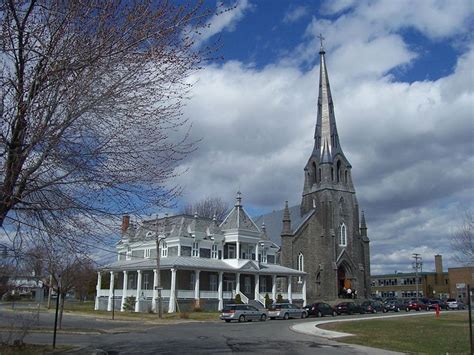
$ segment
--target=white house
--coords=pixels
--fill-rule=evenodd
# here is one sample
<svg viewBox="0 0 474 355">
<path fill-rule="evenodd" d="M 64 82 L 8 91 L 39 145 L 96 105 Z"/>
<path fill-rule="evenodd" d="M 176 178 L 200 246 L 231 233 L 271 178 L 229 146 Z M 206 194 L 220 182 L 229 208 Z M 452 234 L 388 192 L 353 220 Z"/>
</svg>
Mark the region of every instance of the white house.
<svg viewBox="0 0 474 355">
<path fill-rule="evenodd" d="M 160 283 L 164 308 L 170 313 L 180 309 L 187 309 L 198 306 L 204 309 L 221 310 L 225 304 L 233 301 L 238 293 L 244 303 L 256 303 L 264 306 L 265 293 L 275 301 L 279 293 L 286 301 L 306 304 L 306 273 L 278 265 L 279 247 L 266 236 L 265 225 L 259 228 L 243 208 L 240 194 L 238 192 L 235 206 L 219 226 L 216 220 L 197 216 L 179 215 L 145 221 L 139 226 L 131 224 L 128 216 L 124 216 L 122 222 L 122 237 L 117 246 L 118 260 L 99 271 L 95 309 L 122 310 L 128 296 L 136 297 L 135 311 L 157 310 L 158 291 L 155 286 L 158 282 L 156 244 L 159 239 Z M 108 289 L 101 289 L 102 273 L 109 272 L 111 281 Z M 292 290 L 291 278 L 297 278 L 298 290 Z"/>
</svg>

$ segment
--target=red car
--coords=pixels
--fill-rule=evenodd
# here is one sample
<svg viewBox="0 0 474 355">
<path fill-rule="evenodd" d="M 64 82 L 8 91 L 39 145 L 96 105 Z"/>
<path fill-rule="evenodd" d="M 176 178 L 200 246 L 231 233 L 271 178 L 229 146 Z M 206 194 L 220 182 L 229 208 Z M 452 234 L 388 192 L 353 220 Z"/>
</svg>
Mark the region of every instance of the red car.
<svg viewBox="0 0 474 355">
<path fill-rule="evenodd" d="M 406 312 L 408 312 L 412 310 L 419 311 L 423 309 L 424 307 L 424 306 L 421 302 L 414 300 L 410 300 L 406 305 Z"/>
</svg>

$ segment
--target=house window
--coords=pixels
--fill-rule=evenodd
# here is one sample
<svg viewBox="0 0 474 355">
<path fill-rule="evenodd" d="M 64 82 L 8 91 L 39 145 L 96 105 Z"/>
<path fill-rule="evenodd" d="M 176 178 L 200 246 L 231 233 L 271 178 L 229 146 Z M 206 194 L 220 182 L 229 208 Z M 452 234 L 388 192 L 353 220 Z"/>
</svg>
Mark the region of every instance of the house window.
<svg viewBox="0 0 474 355">
<path fill-rule="evenodd" d="M 262 251 L 262 261 L 260 262 L 264 263 L 267 263 L 267 251 L 268 250 L 264 249 Z"/>
<path fill-rule="evenodd" d="M 342 223 L 340 227 L 339 244 L 341 246 L 347 246 L 347 234 L 346 227 L 344 223 Z"/>
<path fill-rule="evenodd" d="M 146 258 L 150 258 L 151 253 L 151 249 L 145 249 L 144 253 L 144 257 Z"/>
<path fill-rule="evenodd" d="M 228 258 L 231 259 L 235 259 L 236 257 L 235 245 L 228 245 Z"/>
<path fill-rule="evenodd" d="M 167 243 L 163 241 L 162 243 L 161 254 L 162 257 L 167 257 L 168 255 L 168 248 Z"/>
<path fill-rule="evenodd" d="M 213 259 L 217 259 L 218 257 L 218 246 L 217 244 L 213 244 L 211 248 L 211 258 Z"/>
<path fill-rule="evenodd" d="M 217 291 L 217 275 L 213 274 L 211 274 L 210 277 L 210 290 L 213 291 Z"/>
<path fill-rule="evenodd" d="M 132 254 L 131 249 L 128 245 L 126 253 L 126 260 L 131 260 L 131 256 Z"/>
<path fill-rule="evenodd" d="M 144 273 L 143 276 L 143 281 L 144 287 L 142 287 L 146 290 L 150 289 L 149 276 L 151 276 L 147 273 Z"/>
<path fill-rule="evenodd" d="M 199 257 L 199 243 L 197 242 L 193 242 L 192 247 L 192 256 L 195 257 Z"/>
<path fill-rule="evenodd" d="M 304 271 L 304 257 L 302 253 L 300 252 L 298 256 L 297 265 L 297 267 L 298 271 Z M 302 279 L 300 276 L 298 279 L 298 282 L 302 283 Z"/>
</svg>

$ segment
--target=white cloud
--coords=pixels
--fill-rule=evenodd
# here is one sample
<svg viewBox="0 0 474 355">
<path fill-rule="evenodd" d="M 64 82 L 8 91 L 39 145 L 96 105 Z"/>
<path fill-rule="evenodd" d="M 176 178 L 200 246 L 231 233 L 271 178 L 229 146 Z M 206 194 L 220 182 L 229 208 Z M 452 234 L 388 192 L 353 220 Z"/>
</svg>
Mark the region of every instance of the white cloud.
<svg viewBox="0 0 474 355">
<path fill-rule="evenodd" d="M 283 20 L 283 22 L 289 24 L 289 23 L 293 23 L 301 19 L 309 14 L 308 9 L 307 7 L 303 6 L 298 6 L 294 8 L 290 8 L 285 14 Z"/>
<path fill-rule="evenodd" d="M 234 31 L 237 23 L 239 21 L 244 17 L 246 11 L 252 7 L 248 0 L 237 0 L 233 6 L 226 7 L 222 3 L 218 2 L 215 15 L 211 18 L 207 27 L 201 31 L 200 35 L 195 38 L 195 46 L 200 46 L 210 38 L 215 35 L 223 31 Z"/>
<path fill-rule="evenodd" d="M 368 14 L 368 4 L 361 5 L 331 21 L 312 20 L 303 43 L 287 57 L 259 70 L 236 61 L 207 67 L 189 80 L 197 82 L 185 113 L 194 121 L 194 135 L 203 139 L 199 149 L 186 163 L 189 173 L 179 178 L 185 189 L 185 199 L 192 201 L 207 196 L 219 196 L 232 203 L 237 188 L 242 190 L 245 205 L 266 210 L 280 209 L 286 199 L 292 204 L 299 204 L 303 183 L 303 168 L 312 150 L 314 126 L 316 121 L 319 69 L 317 65 L 307 72 L 299 68 L 301 61 L 311 63 L 317 56 L 319 43 L 313 42 L 322 27 L 326 27 L 328 67 L 339 133 L 343 150 L 353 166 L 353 176 L 360 205 L 366 212 L 372 248 L 373 272 L 408 269 L 412 252 L 420 252 L 426 261 L 428 269 L 435 254 L 442 253 L 447 267 L 451 263 L 449 245 L 450 231 L 461 221 L 460 210 L 472 206 L 474 153 L 473 133 L 474 92 L 472 72 L 474 65 L 474 48 L 471 43 L 459 57 L 454 72 L 437 80 L 428 80 L 409 83 L 397 82 L 390 73 L 393 69 L 411 65 L 419 56 L 406 43 L 400 31 L 408 26 L 418 29 L 430 37 L 450 36 L 467 30 L 450 26 L 458 17 L 459 23 L 465 22 L 465 15 L 459 15 L 457 9 L 444 9 L 446 17 L 441 29 L 435 29 L 437 14 L 445 6 L 435 3 L 431 23 L 424 13 L 418 24 L 414 19 L 387 19 L 396 13 L 394 5 L 382 10 L 374 3 L 380 19 Z M 398 11 L 405 13 L 404 3 L 400 3 Z"/>
</svg>

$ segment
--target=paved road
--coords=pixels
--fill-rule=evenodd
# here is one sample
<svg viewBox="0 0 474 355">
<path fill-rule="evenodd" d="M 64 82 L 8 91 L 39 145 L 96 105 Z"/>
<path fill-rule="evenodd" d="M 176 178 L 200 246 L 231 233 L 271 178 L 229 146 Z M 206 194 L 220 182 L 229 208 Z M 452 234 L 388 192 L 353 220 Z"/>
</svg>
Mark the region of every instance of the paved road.
<svg viewBox="0 0 474 355">
<path fill-rule="evenodd" d="M 347 345 L 320 337 L 293 332 L 289 328 L 294 325 L 308 323 L 314 323 L 314 319 L 282 321 L 278 320 L 263 322 L 234 323 L 214 322 L 192 322 L 160 325 L 139 321 L 114 321 L 92 317 L 65 315 L 64 328 L 70 330 L 65 333 L 58 333 L 57 344 L 71 344 L 77 346 L 77 350 L 69 353 L 86 354 L 93 354 L 97 348 L 109 354 L 219 354 L 237 352 L 245 354 L 254 353 L 277 354 L 382 354 L 380 350 Z M 39 324 L 36 319 L 30 318 L 31 328 L 52 329 L 54 318 L 54 313 L 40 313 Z M 4 327 L 13 320 L 18 321 L 19 317 L 25 319 L 29 317 L 22 312 L 12 312 L 0 308 L 0 325 Z M 24 340 L 29 343 L 52 343 L 52 332 L 31 332 Z M 80 330 L 89 329 L 89 334 Z"/>
</svg>

